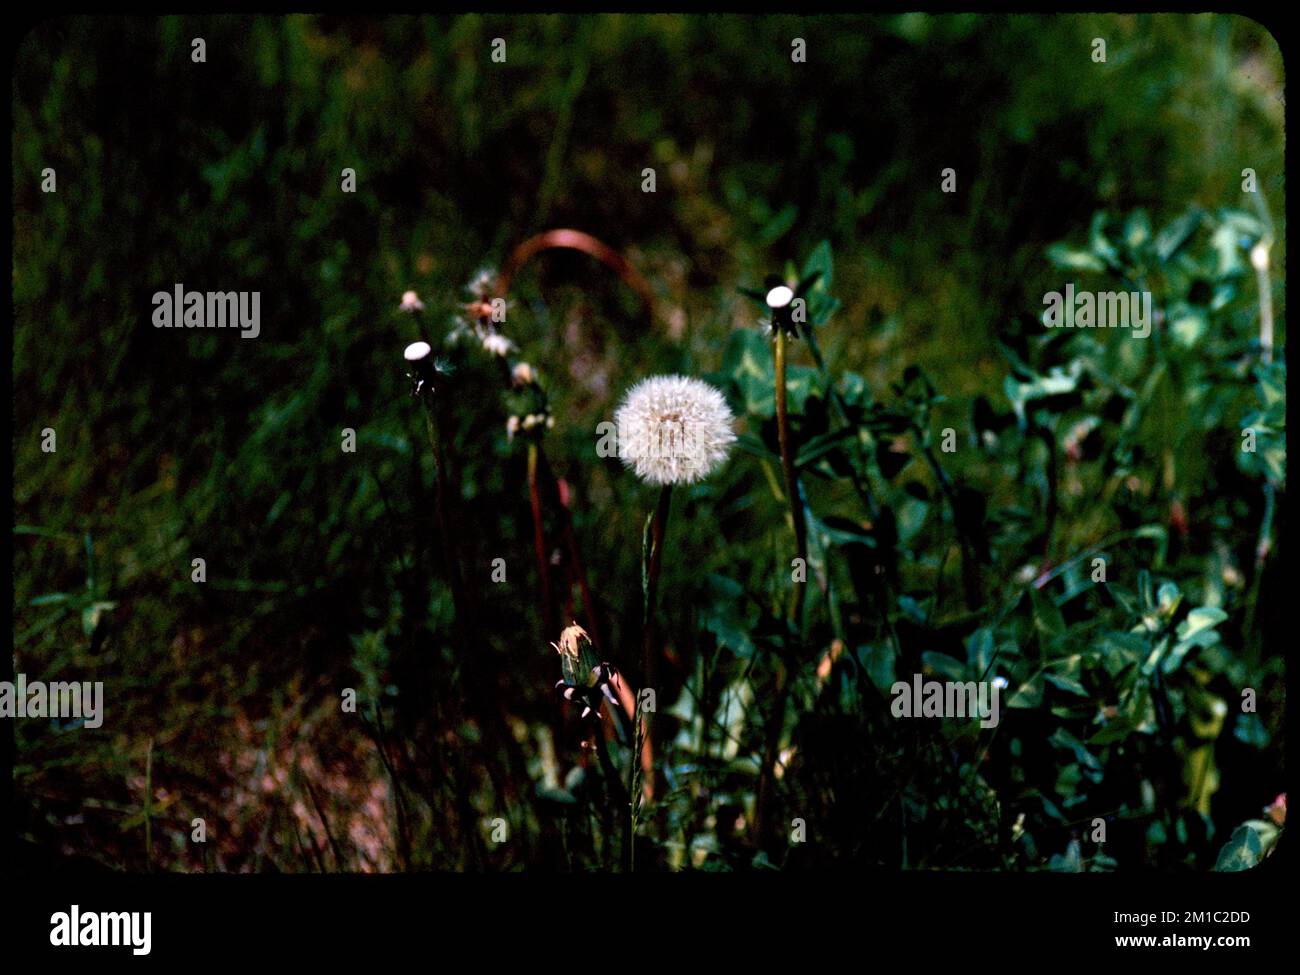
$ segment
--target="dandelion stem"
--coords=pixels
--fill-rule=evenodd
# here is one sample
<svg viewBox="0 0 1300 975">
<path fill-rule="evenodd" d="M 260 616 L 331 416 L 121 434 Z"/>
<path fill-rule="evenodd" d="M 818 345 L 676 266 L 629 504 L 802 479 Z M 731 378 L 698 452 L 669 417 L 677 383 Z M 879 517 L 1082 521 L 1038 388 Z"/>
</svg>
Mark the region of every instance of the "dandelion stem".
<svg viewBox="0 0 1300 975">
<path fill-rule="evenodd" d="M 642 649 L 642 689 L 654 687 L 658 650 L 658 635 L 655 619 L 656 598 L 662 563 L 662 556 L 671 504 L 672 484 L 668 483 L 662 486 L 655 511 L 647 527 L 643 543 L 643 598 Z M 642 772 L 645 778 L 644 789 L 647 798 L 652 797 L 654 784 L 653 769 L 653 743 L 650 717 L 638 707 L 634 711 L 634 722 L 637 732 L 637 743 L 632 756 L 634 767 L 639 753 Z"/>
<path fill-rule="evenodd" d="M 556 629 L 542 517 L 538 475 L 540 446 L 533 439 L 528 446 L 528 475 L 529 491 L 534 533 L 534 545 L 538 569 L 545 633 L 552 633 Z"/>
<path fill-rule="evenodd" d="M 661 489 L 656 508 L 649 526 L 645 543 L 643 596 L 642 687 L 653 687 L 657 649 L 657 637 L 654 622 L 656 597 L 662 562 L 663 543 L 670 511 L 672 484 L 664 484 Z"/>
<path fill-rule="evenodd" d="M 644 626 L 647 632 L 651 629 L 655 605 L 658 582 L 662 563 L 663 542 L 670 511 L 672 484 L 664 484 L 661 489 L 650 530 L 649 546 L 644 594 Z"/>
<path fill-rule="evenodd" d="M 435 506 L 444 565 L 452 595 L 458 625 L 465 625 L 465 597 L 458 558 L 456 554 L 446 510 L 448 489 L 446 463 L 435 405 L 432 400 L 432 392 L 425 391 L 421 397 L 425 406 L 427 430 L 435 463 Z"/>
<path fill-rule="evenodd" d="M 789 431 L 786 377 L 786 334 L 784 328 L 777 328 L 774 341 L 775 379 L 775 398 L 780 448 L 800 572 L 794 577 L 792 615 L 795 639 L 802 643 L 804 597 L 807 566 L 806 525 L 801 494 L 794 464 L 792 439 Z M 772 792 L 789 687 L 787 668 L 784 660 L 777 658 L 773 709 L 768 719 L 766 739 L 756 801 L 755 819 L 756 833 L 761 846 L 767 845 L 771 832 Z"/>
<path fill-rule="evenodd" d="M 566 547 L 579 586 L 587 624 L 594 645 L 602 650 L 606 647 L 601 631 L 575 532 L 572 511 L 568 500 L 561 490 L 559 479 L 551 467 L 544 450 L 539 446 L 538 463 L 551 496 L 561 515 Z"/>
<path fill-rule="evenodd" d="M 796 633 L 802 633 L 803 607 L 807 560 L 806 526 L 799 485 L 794 463 L 793 449 L 789 427 L 786 376 L 786 349 L 787 339 L 784 329 L 778 327 L 774 342 L 775 374 L 775 397 L 780 449 L 787 493 L 796 545 L 796 555 L 800 562 L 801 571 L 794 581 L 793 616 Z"/>
</svg>

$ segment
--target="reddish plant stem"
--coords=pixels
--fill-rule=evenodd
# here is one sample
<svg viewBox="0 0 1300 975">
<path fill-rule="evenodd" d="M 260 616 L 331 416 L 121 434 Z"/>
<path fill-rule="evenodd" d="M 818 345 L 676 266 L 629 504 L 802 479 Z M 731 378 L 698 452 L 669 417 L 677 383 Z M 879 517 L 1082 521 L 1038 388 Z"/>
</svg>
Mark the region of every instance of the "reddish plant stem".
<svg viewBox="0 0 1300 975">
<path fill-rule="evenodd" d="M 602 652 L 606 645 L 603 640 L 603 632 L 600 626 L 573 525 L 572 511 L 565 491 L 561 487 L 560 480 L 551 467 L 543 449 L 539 445 L 539 467 L 554 503 L 560 512 L 566 547 L 576 580 L 579 586 L 588 631 L 591 635 L 593 644 Z"/>
<path fill-rule="evenodd" d="M 597 260 L 615 272 L 623 282 L 641 297 L 652 322 L 656 315 L 656 302 L 649 284 L 624 257 L 608 245 L 588 233 L 570 228 L 556 228 L 536 235 L 518 244 L 504 263 L 497 279 L 496 288 L 498 296 L 505 297 L 514 278 L 525 264 L 540 252 L 553 249 L 577 250 Z M 559 496 L 558 482 L 552 473 L 549 479 L 554 486 L 563 513 L 567 546 L 581 587 L 585 611 L 598 647 L 602 646 L 593 603 L 578 551 L 568 507 Z M 653 751 L 647 727 L 641 752 L 642 767 L 645 780 L 645 795 L 648 800 L 653 794 Z M 635 726 L 640 727 L 635 704 L 621 680 L 618 685 L 619 698 Z M 647 686 L 652 686 L 649 675 L 643 675 Z M 643 649 L 643 665 L 647 662 Z"/>
<path fill-rule="evenodd" d="M 534 532 L 534 544 L 541 595 L 545 633 L 549 635 L 556 631 L 548 562 L 543 525 L 538 475 L 540 445 L 534 440 L 528 444 L 528 475 L 530 502 Z"/>
<path fill-rule="evenodd" d="M 622 255 L 590 234 L 573 229 L 557 228 L 534 236 L 517 245 L 503 266 L 498 278 L 497 289 L 500 296 L 505 296 L 515 275 L 535 255 L 549 249 L 568 249 L 580 251 L 603 263 L 617 274 L 624 283 L 638 294 L 644 302 L 652 319 L 655 313 L 655 299 L 648 283 Z"/>
</svg>

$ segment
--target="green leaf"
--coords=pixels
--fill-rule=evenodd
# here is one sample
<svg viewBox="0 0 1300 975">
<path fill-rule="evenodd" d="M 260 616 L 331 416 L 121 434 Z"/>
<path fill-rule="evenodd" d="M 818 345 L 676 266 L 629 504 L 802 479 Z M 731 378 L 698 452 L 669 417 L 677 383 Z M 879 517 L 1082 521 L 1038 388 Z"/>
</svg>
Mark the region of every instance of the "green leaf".
<svg viewBox="0 0 1300 975">
<path fill-rule="evenodd" d="M 833 282 L 833 256 L 830 242 L 824 239 L 814 249 L 805 262 L 800 275 L 801 279 L 805 279 L 815 274 L 820 274 L 815 287 L 828 292 Z"/>
<path fill-rule="evenodd" d="M 1088 745 L 1103 745 L 1125 740 L 1136 728 L 1136 724 L 1130 719 L 1122 717 L 1116 717 L 1108 721 L 1104 727 L 1088 739 Z"/>
<path fill-rule="evenodd" d="M 1187 640 L 1197 633 L 1214 627 L 1228 618 L 1228 614 L 1221 609 L 1214 607 L 1200 607 L 1190 611 L 1186 619 L 1177 627 L 1177 635 L 1180 640 Z"/>
<path fill-rule="evenodd" d="M 768 449 L 760 439 L 749 434 L 739 434 L 736 439 L 737 448 L 757 457 L 778 463 L 778 465 L 781 461 L 780 455 Z"/>
<path fill-rule="evenodd" d="M 1064 269 L 1080 271 L 1104 271 L 1106 267 L 1105 262 L 1087 250 L 1071 248 L 1064 244 L 1058 243 L 1047 247 L 1046 257 L 1054 266 Z"/>
<path fill-rule="evenodd" d="M 1151 235 L 1151 228 L 1149 219 L 1145 210 L 1137 209 L 1127 219 L 1123 234 L 1125 246 L 1132 251 L 1137 251 L 1147 243 Z"/>
<path fill-rule="evenodd" d="M 1276 828 L 1261 820 L 1256 820 L 1245 823 L 1237 828 L 1220 852 L 1214 870 L 1221 872 L 1237 872 L 1251 869 L 1261 862 L 1267 850 L 1276 839 Z"/>
<path fill-rule="evenodd" d="M 1118 252 L 1105 233 L 1107 218 L 1105 213 L 1099 212 L 1094 215 L 1090 228 L 1090 246 L 1094 254 L 1109 267 L 1118 268 L 1120 263 Z"/>
<path fill-rule="evenodd" d="M 1101 771 L 1101 765 L 1098 759 L 1076 738 L 1069 731 L 1062 727 L 1057 730 L 1048 741 L 1056 747 L 1072 751 L 1077 762 L 1085 769 L 1098 775 Z"/>
<path fill-rule="evenodd" d="M 1037 708 L 1041 706 L 1043 694 L 1043 680 L 1040 673 L 1024 683 L 1019 685 L 1007 699 L 1007 707 L 1012 708 Z"/>
<path fill-rule="evenodd" d="M 932 671 L 954 681 L 962 681 L 966 679 L 966 668 L 962 662 L 948 655 L 932 651 L 923 652 L 921 659 L 923 666 L 927 667 Z"/>
<path fill-rule="evenodd" d="M 896 653 L 891 643 L 873 646 L 859 646 L 856 651 L 857 657 L 873 684 L 884 694 L 889 694 L 896 679 Z"/>
<path fill-rule="evenodd" d="M 1039 590 L 1031 587 L 1030 592 L 1035 630 L 1048 637 L 1056 637 L 1065 632 L 1066 627 L 1063 615 L 1053 599 Z"/>
<path fill-rule="evenodd" d="M 1044 674 L 1045 679 L 1057 687 L 1067 692 L 1083 698 L 1089 698 L 1090 696 L 1086 689 L 1079 681 L 1067 676 L 1049 671 Z"/>
<path fill-rule="evenodd" d="M 1192 210 L 1175 219 L 1158 233 L 1155 243 L 1156 253 L 1161 262 L 1168 262 L 1184 245 L 1201 223 L 1203 214 L 1198 210 Z"/>
<path fill-rule="evenodd" d="M 856 522 L 839 516 L 830 515 L 824 520 L 817 517 L 809 511 L 808 518 L 810 533 L 830 544 L 842 546 L 853 545 L 863 545 L 874 548 L 877 544 L 875 536 Z"/>
<path fill-rule="evenodd" d="M 1271 738 L 1267 729 L 1257 714 L 1249 713 L 1239 714 L 1234 729 L 1234 738 L 1252 747 L 1262 749 L 1269 745 Z"/>
<path fill-rule="evenodd" d="M 1071 840 L 1064 855 L 1054 853 L 1049 862 L 1049 869 L 1053 872 L 1064 872 L 1079 873 L 1083 872 L 1083 865 L 1081 855 L 1081 847 L 1078 840 Z"/>
<path fill-rule="evenodd" d="M 790 203 L 777 214 L 759 231 L 758 240 L 763 247 L 769 246 L 787 233 L 794 224 L 798 215 L 798 208 Z"/>
<path fill-rule="evenodd" d="M 724 352 L 722 372 L 734 382 L 746 413 L 761 417 L 772 417 L 775 413 L 775 385 L 773 352 L 770 344 L 764 335 L 753 329 L 741 329 L 731 334 Z"/>
<path fill-rule="evenodd" d="M 787 404 L 790 415 L 800 415 L 805 412 L 808 398 L 813 397 L 823 397 L 820 373 L 812 367 L 802 366 L 788 366 L 786 380 Z M 772 389 L 775 395 L 775 379 L 773 378 Z"/>
<path fill-rule="evenodd" d="M 755 645 L 749 633 L 754 623 L 740 611 L 745 604 L 743 587 L 736 581 L 718 574 L 708 574 L 705 579 L 705 589 L 708 605 L 702 615 L 705 629 L 714 635 L 719 645 L 731 650 L 739 657 L 750 658 L 755 654 Z"/>
<path fill-rule="evenodd" d="M 842 427 L 812 438 L 800 447 L 796 455 L 794 462 L 797 469 L 803 469 L 837 448 L 846 440 L 856 436 L 856 430 L 849 427 Z"/>
<path fill-rule="evenodd" d="M 840 306 L 840 302 L 830 294 L 830 290 L 833 283 L 833 258 L 829 241 L 822 241 L 808 257 L 799 276 L 797 295 L 806 301 L 809 323 L 813 326 L 823 325 Z"/>
</svg>

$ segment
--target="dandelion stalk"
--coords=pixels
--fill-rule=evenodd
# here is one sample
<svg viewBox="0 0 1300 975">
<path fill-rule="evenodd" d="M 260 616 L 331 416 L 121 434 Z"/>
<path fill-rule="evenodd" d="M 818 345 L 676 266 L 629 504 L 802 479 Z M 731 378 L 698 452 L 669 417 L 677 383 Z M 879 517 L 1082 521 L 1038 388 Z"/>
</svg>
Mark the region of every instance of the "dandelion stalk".
<svg viewBox="0 0 1300 975">
<path fill-rule="evenodd" d="M 661 487 L 655 511 L 647 523 L 643 541 L 643 630 L 647 636 L 643 658 L 643 671 L 646 686 L 653 685 L 653 653 L 654 641 L 650 637 L 652 631 L 658 582 L 661 571 L 663 546 L 671 506 L 672 484 L 665 484 Z"/>
<path fill-rule="evenodd" d="M 530 503 L 534 533 L 534 546 L 538 569 L 545 632 L 550 633 L 555 630 L 554 612 L 541 508 L 541 499 L 539 487 L 539 457 L 540 449 L 536 439 L 531 439 L 528 445 L 527 463 Z"/>
<path fill-rule="evenodd" d="M 806 525 L 799 485 L 794 463 L 794 453 L 789 426 L 786 375 L 786 355 L 787 337 L 784 328 L 777 328 L 774 342 L 775 376 L 775 398 L 779 440 L 786 491 L 790 508 L 796 547 L 796 555 L 800 562 L 801 573 L 794 583 L 793 617 L 797 634 L 802 632 L 802 626 L 807 557 Z"/>
<path fill-rule="evenodd" d="M 435 507 L 445 572 L 450 586 L 458 625 L 464 625 L 465 597 L 459 562 L 456 552 L 447 514 L 447 499 L 449 492 L 446 459 L 442 436 L 438 405 L 435 399 L 435 372 L 430 344 L 421 341 L 410 344 L 405 351 L 405 358 L 413 367 L 414 392 L 424 408 L 427 434 L 435 462 Z"/>
<path fill-rule="evenodd" d="M 600 649 L 605 646 L 594 603 L 577 540 L 569 501 L 567 488 L 562 488 L 560 480 L 550 466 L 545 453 L 539 446 L 539 465 L 552 498 L 561 515 L 566 547 L 580 591 L 584 611 L 594 644 Z"/>
<path fill-rule="evenodd" d="M 426 417 L 426 428 L 435 459 L 436 514 L 445 569 L 452 592 L 454 606 L 457 618 L 464 621 L 465 596 L 459 561 L 447 514 L 447 498 L 449 494 L 446 457 L 436 408 L 431 394 L 425 397 Z"/>
<path fill-rule="evenodd" d="M 769 305 L 773 308 L 775 399 L 779 443 L 787 497 L 791 515 L 799 572 L 793 579 L 792 623 L 796 641 L 802 642 L 804 602 L 808 561 L 805 517 L 799 483 L 795 467 L 793 442 L 789 428 L 787 374 L 787 331 L 784 310 L 789 304 L 789 288 L 778 288 L 768 293 Z M 776 663 L 773 708 L 767 723 L 765 745 L 756 798 L 755 827 L 760 846 L 766 846 L 771 838 L 771 816 L 773 793 L 787 698 L 790 683 L 785 661 L 778 656 Z"/>
</svg>

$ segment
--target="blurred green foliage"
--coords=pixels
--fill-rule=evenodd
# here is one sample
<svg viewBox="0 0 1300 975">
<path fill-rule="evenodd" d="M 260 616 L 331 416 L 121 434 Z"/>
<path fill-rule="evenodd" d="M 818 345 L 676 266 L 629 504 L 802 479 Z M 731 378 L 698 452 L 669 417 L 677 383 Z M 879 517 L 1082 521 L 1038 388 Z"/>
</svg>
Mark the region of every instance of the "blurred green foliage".
<svg viewBox="0 0 1300 975">
<path fill-rule="evenodd" d="M 1279 791 L 1283 684 L 1276 568 L 1285 488 L 1282 65 L 1276 43 L 1253 20 L 1215 16 L 874 17 L 589 17 L 60 19 L 25 37 L 14 70 L 15 671 L 108 682 L 108 719 L 99 733 L 15 722 L 23 836 L 127 869 L 586 869 L 620 862 L 611 784 L 551 689 L 559 669 L 538 595 L 524 438 L 508 439 L 501 367 L 478 349 L 442 348 L 475 274 L 542 229 L 575 226 L 613 245 L 651 282 L 659 312 L 652 318 L 617 277 L 580 254 L 547 253 L 514 280 L 506 332 L 535 370 L 556 423 L 544 445 L 569 501 L 598 619 L 588 622 L 576 585 L 556 592 L 551 615 L 580 617 L 636 683 L 641 529 L 654 498 L 613 460 L 595 457 L 595 430 L 633 380 L 667 370 L 712 377 L 744 418 L 740 447 L 720 477 L 677 493 L 661 587 L 668 673 L 660 676 L 660 793 L 641 815 L 638 866 L 718 869 L 763 864 L 998 869 L 1213 868 L 1230 833 Z M 812 325 L 796 344 L 788 388 L 812 546 L 807 634 L 794 634 L 782 615 L 790 538 L 780 483 L 771 348 L 751 293 L 774 271 L 807 283 Z M 446 425 L 458 552 L 481 605 L 458 620 L 437 541 L 433 455 L 400 351 L 420 337 L 447 354 Z M 889 685 L 916 672 L 954 680 L 1007 679 L 1003 726 L 895 721 L 888 713 Z M 1042 295 L 1065 285 L 1152 291 L 1163 318 L 1150 340 L 1041 327 Z M 180 282 L 193 290 L 260 290 L 262 336 L 152 329 L 150 295 Z M 809 823 L 808 843 L 757 852 L 750 834 L 759 761 L 774 721 L 784 747 L 776 819 Z M 1261 356 L 1254 244 L 1272 245 L 1274 361 Z M 558 498 L 543 498 L 559 580 L 575 571 Z M 185 826 L 199 814 L 216 823 L 214 853 L 196 853 Z M 779 659 L 793 665 L 789 704 L 772 713 Z M 396 310 L 411 287 L 429 305 L 420 317 Z M 360 714 L 339 714 L 342 687 L 359 689 Z M 492 818 L 508 820 L 512 843 L 489 842 Z M 1108 823 L 1106 852 L 1089 841 L 1096 816 Z M 1260 196 L 1240 192 L 1244 167 L 1258 172 Z M 1245 686 L 1259 692 L 1257 714 L 1238 713 Z M 808 63 L 790 62 L 791 37 L 807 39 Z M 488 583 L 493 558 L 506 559 L 508 583 Z M 1092 557 L 1106 559 L 1107 585 L 1091 582 Z M 1107 38 L 1107 63 L 1091 61 L 1092 38 Z M 157 827 L 147 864 L 141 813 Z M 207 63 L 190 61 L 193 37 L 206 39 Z M 40 192 L 44 168 L 57 171 L 58 193 Z M 207 583 L 190 582 L 194 557 L 206 559 Z M 342 169 L 356 170 L 357 193 L 340 192 Z M 57 454 L 40 451 L 45 427 L 58 432 Z M 507 39 L 507 62 L 490 61 L 494 37 Z M 1255 454 L 1239 449 L 1245 426 L 1260 438 Z"/>
</svg>

